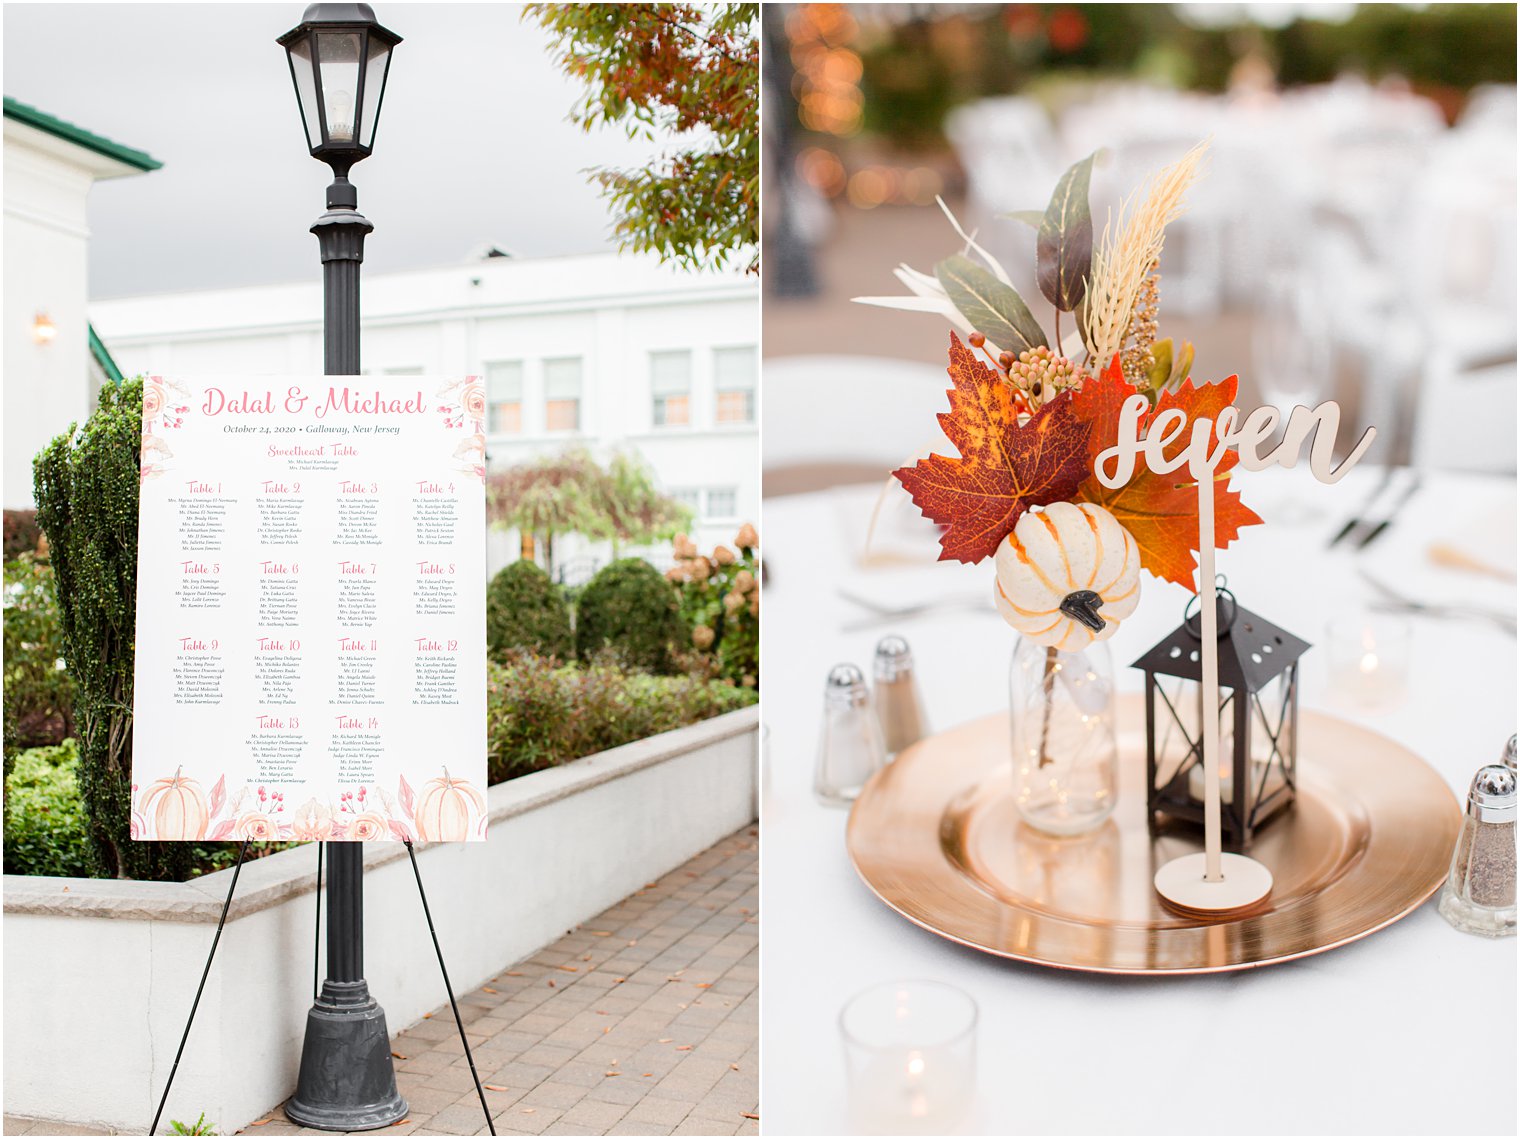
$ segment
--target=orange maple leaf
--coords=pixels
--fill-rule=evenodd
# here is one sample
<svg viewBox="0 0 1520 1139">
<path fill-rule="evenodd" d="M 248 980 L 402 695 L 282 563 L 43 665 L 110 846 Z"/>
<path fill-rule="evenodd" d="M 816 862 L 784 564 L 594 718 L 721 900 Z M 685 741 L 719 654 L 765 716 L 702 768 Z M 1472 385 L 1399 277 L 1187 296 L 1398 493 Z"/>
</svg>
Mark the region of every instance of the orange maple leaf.
<svg viewBox="0 0 1520 1139">
<path fill-rule="evenodd" d="M 1197 486 L 1184 467 L 1163 476 L 1150 472 L 1140 459 L 1129 482 L 1115 490 L 1104 487 L 1091 472 L 1098 453 L 1117 443 L 1121 405 L 1138 390 L 1124 381 L 1117 356 L 1100 377 L 1088 381 L 1072 396 L 1075 415 L 1091 427 L 1086 479 L 1075 497 L 1107 508 L 1135 539 L 1143 567 L 1157 577 L 1197 591 L 1195 554 L 1199 540 Z M 1188 420 L 1164 453 L 1172 459 L 1188 445 L 1194 419 L 1216 420 L 1221 411 L 1234 402 L 1239 378 L 1231 376 L 1222 382 L 1195 387 L 1189 378 L 1174 392 L 1164 392 L 1153 410 L 1141 419 L 1138 436 L 1142 437 L 1156 415 L 1170 408 L 1181 408 Z M 1238 463 L 1238 453 L 1226 450 L 1216 471 L 1214 493 L 1216 546 L 1222 548 L 1238 537 L 1239 527 L 1262 523 L 1262 519 L 1242 503 L 1239 493 L 1229 489 L 1229 471 Z M 1210 448 L 1217 443 L 1217 433 L 1210 433 Z"/>
<path fill-rule="evenodd" d="M 952 333 L 948 372 L 955 386 L 948 393 L 951 411 L 938 415 L 942 428 L 961 453 L 958 459 L 936 454 L 893 472 L 925 516 L 948 528 L 941 538 L 941 559 L 975 563 L 992 555 L 1028 507 L 1073 499 L 1082 480 L 1090 473 L 1089 444 L 1090 426 L 1075 415 L 1069 393 L 1057 396 L 1020 426 L 1012 387 L 983 363 Z"/>
</svg>

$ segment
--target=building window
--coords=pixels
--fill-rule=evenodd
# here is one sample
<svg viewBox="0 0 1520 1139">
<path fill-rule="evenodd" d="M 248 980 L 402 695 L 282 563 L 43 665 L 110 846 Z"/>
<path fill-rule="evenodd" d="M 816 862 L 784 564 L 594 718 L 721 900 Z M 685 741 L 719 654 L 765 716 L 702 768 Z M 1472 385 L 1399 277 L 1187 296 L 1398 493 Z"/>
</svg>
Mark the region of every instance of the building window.
<svg viewBox="0 0 1520 1139">
<path fill-rule="evenodd" d="M 755 419 L 756 355 L 754 347 L 718 348 L 714 354 L 716 398 L 715 421 L 720 424 L 753 423 Z"/>
<path fill-rule="evenodd" d="M 496 434 L 520 434 L 523 429 L 523 365 L 521 361 L 487 363 L 486 367 L 488 414 L 487 431 Z"/>
<path fill-rule="evenodd" d="M 710 520 L 731 519 L 737 517 L 737 489 L 730 487 L 723 488 L 708 488 L 706 495 L 706 509 L 704 517 Z"/>
<path fill-rule="evenodd" d="M 691 384 L 691 353 L 687 351 L 663 351 L 650 354 L 650 368 L 652 399 L 652 421 L 655 426 L 686 426 L 690 424 Z"/>
<path fill-rule="evenodd" d="M 582 362 L 580 358 L 559 358 L 544 360 L 545 398 L 545 427 L 552 432 L 578 431 L 581 425 L 580 410 L 582 379 Z"/>
<path fill-rule="evenodd" d="M 667 496 L 679 502 L 689 508 L 695 517 L 701 515 L 701 493 L 700 488 L 692 487 L 674 487 L 668 489 Z"/>
</svg>

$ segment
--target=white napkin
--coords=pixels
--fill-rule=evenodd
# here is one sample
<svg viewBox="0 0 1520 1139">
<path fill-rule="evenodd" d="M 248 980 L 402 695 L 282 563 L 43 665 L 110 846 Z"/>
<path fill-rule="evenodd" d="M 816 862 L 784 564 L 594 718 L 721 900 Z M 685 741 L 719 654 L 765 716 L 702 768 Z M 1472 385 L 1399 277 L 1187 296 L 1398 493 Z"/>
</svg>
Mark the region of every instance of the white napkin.
<svg viewBox="0 0 1520 1139">
<path fill-rule="evenodd" d="M 1431 561 L 1444 567 L 1470 572 L 1513 582 L 1516 576 L 1517 506 L 1516 492 L 1512 489 L 1503 502 L 1469 517 L 1433 541 L 1427 549 Z"/>
<path fill-rule="evenodd" d="M 835 510 L 853 569 L 838 581 L 839 593 L 867 610 L 899 610 L 928 605 L 991 606 L 993 574 L 990 563 L 973 566 L 954 561 L 940 561 L 939 527 L 924 517 L 895 480 L 888 485 L 840 488 L 832 492 Z"/>
</svg>

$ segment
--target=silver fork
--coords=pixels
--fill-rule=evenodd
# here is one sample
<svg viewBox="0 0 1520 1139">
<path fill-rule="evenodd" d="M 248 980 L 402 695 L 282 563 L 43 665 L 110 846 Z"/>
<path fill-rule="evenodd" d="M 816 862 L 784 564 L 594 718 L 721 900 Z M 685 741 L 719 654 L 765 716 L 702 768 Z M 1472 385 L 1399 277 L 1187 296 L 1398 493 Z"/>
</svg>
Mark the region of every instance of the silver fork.
<svg viewBox="0 0 1520 1139">
<path fill-rule="evenodd" d="M 1371 575 L 1365 569 L 1359 568 L 1358 573 L 1365 582 L 1382 595 L 1385 600 L 1375 603 L 1373 607 L 1385 611 L 1418 614 L 1434 617 L 1467 618 L 1483 620 L 1496 624 L 1511 637 L 1517 636 L 1517 618 L 1515 614 L 1478 606 L 1437 605 L 1421 602 L 1405 596 Z"/>
</svg>

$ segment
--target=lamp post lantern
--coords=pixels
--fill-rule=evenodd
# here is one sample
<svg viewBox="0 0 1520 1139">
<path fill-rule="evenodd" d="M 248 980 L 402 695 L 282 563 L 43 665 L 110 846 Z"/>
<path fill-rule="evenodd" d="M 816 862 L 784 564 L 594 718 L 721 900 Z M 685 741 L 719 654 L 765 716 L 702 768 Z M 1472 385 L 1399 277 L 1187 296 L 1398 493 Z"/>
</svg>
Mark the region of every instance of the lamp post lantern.
<svg viewBox="0 0 1520 1139">
<path fill-rule="evenodd" d="M 319 3 L 308 6 L 299 25 L 277 40 L 286 50 L 310 153 L 330 165 L 335 179 L 326 191 L 326 210 L 310 229 L 319 239 L 324 281 L 324 370 L 327 375 L 357 375 L 360 370 L 359 280 L 364 238 L 374 228 L 357 210 L 357 194 L 347 176 L 352 166 L 371 154 L 392 51 L 401 38 L 379 25 L 368 3 Z M 286 1115 L 299 1124 L 327 1131 L 380 1129 L 404 1118 L 409 1108 L 397 1089 L 384 1012 L 369 992 L 363 969 L 363 845 L 357 842 L 327 843 L 328 883 L 327 975 L 308 1017 L 296 1093 L 286 1105 Z"/>
</svg>

